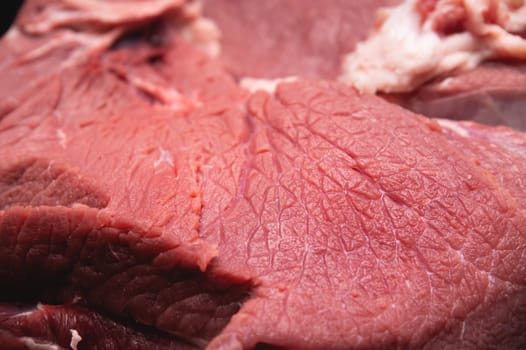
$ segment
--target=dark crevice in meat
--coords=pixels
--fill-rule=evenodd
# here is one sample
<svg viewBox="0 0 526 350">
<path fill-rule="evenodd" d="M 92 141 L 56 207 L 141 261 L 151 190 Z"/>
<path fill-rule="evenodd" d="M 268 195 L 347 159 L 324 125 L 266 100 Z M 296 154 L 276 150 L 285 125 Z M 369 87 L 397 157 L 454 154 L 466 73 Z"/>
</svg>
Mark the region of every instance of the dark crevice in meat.
<svg viewBox="0 0 526 350">
<path fill-rule="evenodd" d="M 49 272 L 42 274 L 37 273 L 31 274 L 10 275 L 9 282 L 0 282 L 0 300 L 4 303 L 8 303 L 13 306 L 22 307 L 28 304 L 44 303 L 51 305 L 59 305 L 65 302 L 72 302 L 79 296 L 68 289 L 69 281 L 68 276 L 61 272 L 55 273 Z M 4 270 L 0 270 L 2 277 L 10 274 Z M 30 278 L 31 282 L 27 282 Z"/>
<path fill-rule="evenodd" d="M 150 56 L 149 56 L 147 61 L 150 65 L 154 66 L 163 62 L 163 54 L 161 53 L 156 53 L 158 54 L 153 54 Z"/>
<path fill-rule="evenodd" d="M 156 38 L 154 44 L 147 38 L 148 34 L 140 34 L 135 38 L 131 42 L 127 39 L 105 53 L 103 59 L 104 65 L 108 71 L 116 77 L 128 87 L 132 87 L 139 96 L 150 105 L 155 105 L 167 107 L 172 111 L 180 110 L 184 111 L 197 102 L 183 95 L 164 75 L 162 71 L 162 66 L 166 65 L 165 58 L 167 54 L 167 49 L 160 44 L 165 39 L 159 39 L 164 36 L 162 28 L 152 36 Z M 134 53 L 130 55 L 132 49 Z"/>
<path fill-rule="evenodd" d="M 69 350 L 72 342 L 77 340 L 78 349 L 127 349 L 131 350 L 194 349 L 202 348 L 202 344 L 196 344 L 189 339 L 162 332 L 154 328 L 135 323 L 128 319 L 113 317 L 88 309 L 81 305 L 70 304 L 66 305 L 48 305 L 39 303 L 16 306 L 12 304 L 0 304 L 0 349 L 14 349 L 10 346 L 2 346 L 10 341 L 14 343 L 17 339 L 24 347 L 30 343 L 29 339 L 38 344 L 53 344 Z"/>
<path fill-rule="evenodd" d="M 0 169 L 0 210 L 13 206 L 40 206 L 44 205 L 69 207 L 82 204 L 94 208 L 102 208 L 107 206 L 109 199 L 107 195 L 79 175 L 56 163 L 40 159 L 30 159 L 18 163 L 6 169 Z"/>
<path fill-rule="evenodd" d="M 134 28 L 119 37 L 109 49 L 109 51 L 123 49 L 133 49 L 141 45 L 146 44 L 155 48 L 162 47 L 164 43 L 162 31 L 163 24 L 161 20 L 156 20 L 138 28 Z"/>
</svg>

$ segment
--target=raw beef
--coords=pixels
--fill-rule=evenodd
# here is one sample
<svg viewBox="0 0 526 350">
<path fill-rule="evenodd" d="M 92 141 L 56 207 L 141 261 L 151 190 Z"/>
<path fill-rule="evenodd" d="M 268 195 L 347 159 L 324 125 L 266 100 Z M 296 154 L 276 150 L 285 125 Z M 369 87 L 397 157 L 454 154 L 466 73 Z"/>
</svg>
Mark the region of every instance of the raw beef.
<svg viewBox="0 0 526 350">
<path fill-rule="evenodd" d="M 241 1 L 207 0 L 204 7 L 205 14 L 217 22 L 222 33 L 220 58 L 230 72 L 239 78 L 275 79 L 293 76 L 328 79 L 334 79 L 342 74 L 342 64 L 358 42 L 364 39 L 372 29 L 377 11 L 385 17 L 387 12 L 378 11 L 383 7 L 397 5 L 403 1 L 376 0 L 364 2 L 359 0 L 310 2 L 292 0 L 270 1 L 245 0 Z M 415 53 L 419 60 L 407 59 L 409 72 L 415 71 L 414 63 L 420 64 L 419 70 L 424 70 L 412 84 L 417 91 L 400 97 L 390 94 L 387 98 L 419 113 L 434 117 L 476 121 L 493 125 L 505 125 L 521 130 L 526 130 L 523 113 L 526 96 L 526 84 L 519 78 L 524 75 L 522 65 L 499 62 L 486 64 L 467 72 L 462 70 L 474 66 L 481 59 L 492 57 L 492 52 L 481 51 L 485 45 L 479 44 L 467 47 L 463 55 L 459 55 L 458 51 L 462 45 L 473 43 L 473 39 L 463 26 L 462 18 L 458 16 L 447 16 L 447 11 L 433 12 L 439 1 L 418 1 L 420 12 L 410 6 L 415 1 L 406 1 L 405 10 L 400 12 L 403 19 L 392 18 L 392 22 L 399 33 L 398 23 L 402 23 L 411 36 L 426 43 L 420 30 L 420 22 L 409 28 L 406 16 L 417 18 L 419 12 L 429 19 L 426 37 L 432 37 L 435 51 L 425 50 L 419 44 Z M 364 55 L 367 64 L 379 64 L 390 59 L 394 65 L 399 65 L 404 46 L 410 56 L 413 43 L 403 36 L 400 43 L 394 44 L 396 38 L 382 46 L 385 53 Z M 426 80 L 436 74 L 442 61 L 437 59 L 443 55 L 436 50 L 451 50 L 451 58 L 458 57 L 455 64 L 440 69 L 450 71 L 464 62 L 462 69 L 430 81 Z M 456 6 L 461 6 L 462 1 L 447 1 L 440 1 L 441 7 L 453 13 Z M 366 84 L 376 85 L 370 77 L 370 70 L 365 75 Z M 269 86 L 265 81 L 254 81 L 253 86 Z M 513 56 L 514 50 L 507 54 L 498 51 L 494 56 Z M 480 4 L 491 3 L 495 5 L 498 1 L 481 1 Z M 380 15 L 375 26 L 380 27 L 382 23 Z M 357 83 L 356 77 L 349 77 L 351 83 Z M 422 92 L 415 86 L 423 82 Z M 476 6 L 476 1 L 464 6 Z M 455 76 L 454 82 L 450 79 L 451 75 Z M 493 6 L 492 13 L 497 12 Z"/>
<path fill-rule="evenodd" d="M 29 0 L 11 31 L 0 42 L 0 267 L 0 346 L 5 348 L 102 349 L 154 349 L 177 348 L 240 349 L 263 348 L 316 349 L 479 349 L 490 348 L 523 349 L 526 345 L 526 186 L 526 135 L 515 130 L 447 120 L 432 120 L 340 83 L 302 79 L 277 85 L 275 92 L 250 92 L 239 86 L 220 61 L 209 57 L 207 39 L 192 30 L 201 27 L 195 4 L 173 1 L 141 1 Z"/>
<path fill-rule="evenodd" d="M 526 131 L 526 123 L 523 113 L 526 94 L 523 65 L 512 63 L 495 63 L 477 67 L 483 61 L 490 59 L 526 59 L 526 6 L 524 2 L 487 0 L 473 1 L 431 0 L 407 0 L 402 5 L 385 11 L 381 20 L 368 40 L 358 44 L 357 49 L 344 59 L 342 80 L 354 84 L 367 91 L 400 92 L 411 92 L 422 84 L 431 81 L 416 94 L 410 93 L 403 106 L 432 117 L 473 120 L 489 124 L 502 124 Z"/>
<path fill-rule="evenodd" d="M 399 102 L 406 107 L 430 117 L 446 118 L 460 120 L 467 119 L 490 125 L 505 125 L 519 130 L 526 131 L 526 120 L 524 112 L 526 108 L 526 65 L 516 63 L 493 62 L 483 64 L 475 69 L 464 72 L 460 72 L 448 77 L 442 78 L 424 85 L 415 92 L 403 96 Z"/>
</svg>

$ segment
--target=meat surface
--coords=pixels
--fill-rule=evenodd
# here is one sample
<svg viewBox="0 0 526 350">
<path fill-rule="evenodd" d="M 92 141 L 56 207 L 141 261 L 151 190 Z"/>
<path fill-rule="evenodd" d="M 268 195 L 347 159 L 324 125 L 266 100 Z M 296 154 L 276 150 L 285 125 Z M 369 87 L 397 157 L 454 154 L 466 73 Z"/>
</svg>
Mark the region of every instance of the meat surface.
<svg viewBox="0 0 526 350">
<path fill-rule="evenodd" d="M 56 349 L 161 349 L 168 348 L 247 349 L 262 348 L 315 349 L 491 349 L 499 346 L 516 350 L 526 347 L 526 181 L 526 135 L 513 129 L 446 120 L 433 120 L 341 83 L 301 78 L 276 85 L 274 92 L 250 92 L 239 85 L 222 58 L 212 58 L 198 37 L 187 34 L 199 16 L 194 4 L 181 1 L 119 1 L 28 1 L 14 26 L 0 43 L 0 188 L 0 348 L 50 347 Z M 98 9 L 114 6 L 115 10 L 98 17 Z"/>
</svg>

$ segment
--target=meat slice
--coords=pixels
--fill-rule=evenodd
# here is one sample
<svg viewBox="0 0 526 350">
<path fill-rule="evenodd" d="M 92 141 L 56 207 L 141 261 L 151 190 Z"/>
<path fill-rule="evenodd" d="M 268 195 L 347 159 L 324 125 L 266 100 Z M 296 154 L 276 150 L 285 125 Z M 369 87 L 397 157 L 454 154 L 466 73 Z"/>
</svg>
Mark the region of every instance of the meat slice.
<svg viewBox="0 0 526 350">
<path fill-rule="evenodd" d="M 278 84 L 275 93 L 250 93 L 238 86 L 220 64 L 183 40 L 179 11 L 172 7 L 145 21 L 94 22 L 90 18 L 80 26 L 61 24 L 27 36 L 20 27 L 5 38 L 0 66 L 10 78 L 2 84 L 0 134 L 0 344 L 52 344 L 96 348 L 87 335 L 100 333 L 100 324 L 108 329 L 99 337 L 118 347 L 125 335 L 149 345 L 217 349 L 247 349 L 269 346 L 296 349 L 380 348 L 477 349 L 504 344 L 512 350 L 526 347 L 526 271 L 522 260 L 526 252 L 526 196 L 520 175 L 526 167 L 525 134 L 504 129 L 485 128 L 472 124 L 433 121 L 343 84 L 304 80 Z M 34 75 L 34 84 L 16 84 L 28 71 Z M 73 41 L 56 39 L 62 35 L 73 35 Z M 20 310 L 23 305 L 37 305 L 36 309 Z"/>
<path fill-rule="evenodd" d="M 493 62 L 484 64 L 470 71 L 460 72 L 445 78 L 438 79 L 422 86 L 414 92 L 402 97 L 400 103 L 410 109 L 430 117 L 460 120 L 471 120 L 489 125 L 505 125 L 518 130 L 526 131 L 526 119 L 524 115 L 526 96 L 526 66 L 523 64 L 507 62 Z"/>
<path fill-rule="evenodd" d="M 230 269 L 247 264 L 257 272 L 257 297 L 247 301 L 225 329 L 212 343 L 211 348 L 226 346 L 250 348 L 258 343 L 273 344 L 287 348 L 419 348 L 426 346 L 439 349 L 448 344 L 455 348 L 479 348 L 505 341 L 515 348 L 523 347 L 524 315 L 524 273 L 521 261 L 525 245 L 525 220 L 522 195 L 513 195 L 517 187 L 498 177 L 503 168 L 481 164 L 450 144 L 448 133 L 437 124 L 382 101 L 336 84 L 298 82 L 279 86 L 275 97 L 259 93 L 251 98 L 249 105 L 253 130 L 250 143 L 235 153 L 236 158 L 243 157 L 246 163 L 233 178 L 226 177 L 219 169 L 225 168 L 223 155 L 205 174 L 203 235 L 219 244 L 218 266 L 222 260 Z M 505 324 L 510 330 L 500 335 L 490 332 L 496 324 Z M 513 159 L 523 166 L 525 161 L 522 155 Z M 230 184 L 230 190 L 224 193 L 225 184 Z M 488 334 L 482 341 L 479 333 Z M 492 156 L 481 152 L 481 158 Z M 479 143 L 475 137 L 468 142 Z"/>
</svg>

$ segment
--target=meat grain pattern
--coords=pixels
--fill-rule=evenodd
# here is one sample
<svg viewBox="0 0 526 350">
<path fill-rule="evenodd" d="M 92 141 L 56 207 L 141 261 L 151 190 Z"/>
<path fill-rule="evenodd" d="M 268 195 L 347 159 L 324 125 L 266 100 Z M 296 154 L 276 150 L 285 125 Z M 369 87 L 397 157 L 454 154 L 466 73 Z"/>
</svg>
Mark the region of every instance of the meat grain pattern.
<svg viewBox="0 0 526 350">
<path fill-rule="evenodd" d="M 195 3 L 167 0 L 133 1 L 29 0 L 14 25 L 0 42 L 0 279 L 0 348 L 51 347 L 55 349 L 252 349 L 257 348 L 314 349 L 521 349 L 526 346 L 526 155 L 526 135 L 513 129 L 440 119 L 430 119 L 339 82 L 304 78 L 278 85 L 273 92 L 251 92 L 240 86 L 222 56 L 211 58 L 191 28 L 203 28 Z"/>
</svg>

